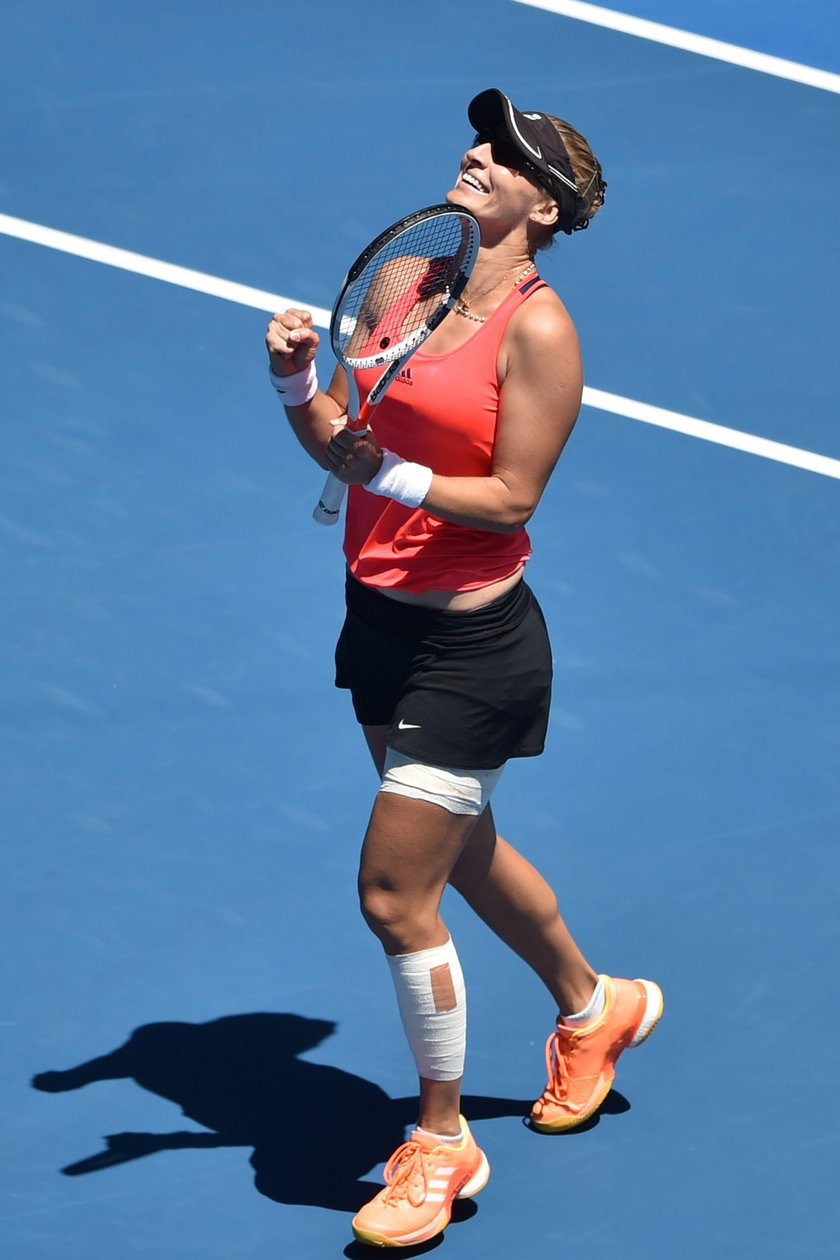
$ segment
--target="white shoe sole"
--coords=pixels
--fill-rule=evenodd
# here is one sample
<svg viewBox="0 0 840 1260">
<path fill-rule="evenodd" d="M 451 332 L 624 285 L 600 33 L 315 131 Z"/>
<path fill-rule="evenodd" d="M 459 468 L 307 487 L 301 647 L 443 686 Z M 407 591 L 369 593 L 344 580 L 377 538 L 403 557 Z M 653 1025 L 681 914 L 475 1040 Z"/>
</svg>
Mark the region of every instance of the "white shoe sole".
<svg viewBox="0 0 840 1260">
<path fill-rule="evenodd" d="M 645 1013 L 636 1035 L 629 1044 L 629 1049 L 638 1046 L 647 1038 L 661 1018 L 664 1007 L 664 997 L 657 983 L 642 979 L 638 979 L 634 982 L 642 985 L 646 994 L 646 1002 Z"/>
<path fill-rule="evenodd" d="M 481 1152 L 481 1163 L 477 1171 L 456 1196 L 458 1199 L 471 1197 L 476 1194 L 484 1188 L 489 1180 L 490 1172 L 489 1162 L 483 1152 Z"/>
</svg>

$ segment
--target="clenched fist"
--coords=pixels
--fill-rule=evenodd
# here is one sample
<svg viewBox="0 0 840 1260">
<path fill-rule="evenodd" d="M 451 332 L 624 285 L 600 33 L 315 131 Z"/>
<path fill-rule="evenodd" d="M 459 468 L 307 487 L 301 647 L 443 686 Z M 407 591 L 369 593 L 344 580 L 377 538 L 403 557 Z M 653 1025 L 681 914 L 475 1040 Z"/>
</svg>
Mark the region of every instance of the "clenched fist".
<svg viewBox="0 0 840 1260">
<path fill-rule="evenodd" d="M 278 376 L 290 375 L 306 367 L 315 357 L 320 340 L 320 336 L 314 327 L 311 312 L 300 309 L 290 309 L 281 314 L 275 314 L 268 326 L 266 340 L 272 370 Z"/>
</svg>

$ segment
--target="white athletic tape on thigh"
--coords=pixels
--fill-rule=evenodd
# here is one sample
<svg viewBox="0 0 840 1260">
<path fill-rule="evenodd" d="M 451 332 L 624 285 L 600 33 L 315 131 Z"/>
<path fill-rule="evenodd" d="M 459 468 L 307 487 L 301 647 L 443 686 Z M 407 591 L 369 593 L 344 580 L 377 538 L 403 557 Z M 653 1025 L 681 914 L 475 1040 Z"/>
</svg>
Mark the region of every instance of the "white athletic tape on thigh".
<svg viewBox="0 0 840 1260">
<path fill-rule="evenodd" d="M 429 802 L 441 806 L 452 814 L 479 816 L 486 807 L 501 776 L 504 766 L 489 770 L 466 770 L 418 762 L 388 747 L 386 751 L 383 777 L 379 790 Z"/>
<path fill-rule="evenodd" d="M 403 1026 L 420 1076 L 425 1079 L 445 1081 L 458 1079 L 463 1075 L 466 1047 L 466 995 L 463 977 L 457 953 L 451 939 L 442 946 L 406 955 L 387 956 L 395 987 Z"/>
</svg>

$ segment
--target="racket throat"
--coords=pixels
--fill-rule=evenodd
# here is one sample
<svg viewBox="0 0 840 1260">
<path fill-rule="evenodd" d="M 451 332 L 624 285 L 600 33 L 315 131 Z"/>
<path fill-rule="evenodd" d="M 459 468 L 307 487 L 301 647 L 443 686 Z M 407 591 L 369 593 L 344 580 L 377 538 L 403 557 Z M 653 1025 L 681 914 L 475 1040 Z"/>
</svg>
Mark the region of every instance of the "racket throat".
<svg viewBox="0 0 840 1260">
<path fill-rule="evenodd" d="M 348 386 L 348 405 L 347 409 L 348 427 L 352 432 L 362 435 L 367 432 L 367 419 L 372 409 L 369 398 L 362 405 L 355 377 L 355 373 L 350 367 L 344 367 Z"/>
<path fill-rule="evenodd" d="M 358 421 L 360 416 L 360 397 L 358 388 L 355 377 L 355 372 L 349 367 L 345 367 L 345 372 L 348 388 L 348 401 L 347 412 L 349 427 L 353 428 Z"/>
<path fill-rule="evenodd" d="M 372 409 L 368 399 L 361 405 L 359 392 L 355 378 L 355 372 L 345 365 L 345 373 L 348 385 L 348 402 L 347 413 L 348 421 L 347 428 L 352 432 L 363 437 L 368 431 L 367 419 Z"/>
</svg>

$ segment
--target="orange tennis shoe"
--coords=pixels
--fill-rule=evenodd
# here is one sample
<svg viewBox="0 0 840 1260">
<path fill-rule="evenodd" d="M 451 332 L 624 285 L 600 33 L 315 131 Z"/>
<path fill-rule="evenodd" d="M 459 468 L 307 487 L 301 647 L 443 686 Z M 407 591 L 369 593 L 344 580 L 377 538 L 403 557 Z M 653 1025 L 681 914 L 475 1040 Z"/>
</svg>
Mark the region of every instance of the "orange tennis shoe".
<svg viewBox="0 0 840 1260">
<path fill-rule="evenodd" d="M 461 1118 L 463 1137 L 458 1144 L 436 1144 L 434 1138 L 415 1130 L 408 1141 L 393 1154 L 384 1169 L 385 1186 L 354 1218 L 352 1225 L 356 1238 L 367 1245 L 385 1247 L 409 1246 L 423 1242 L 441 1233 L 450 1221 L 453 1200 L 475 1196 L 486 1184 L 490 1173 L 488 1161 L 473 1139 L 465 1120 Z"/>
<path fill-rule="evenodd" d="M 615 1063 L 623 1050 L 642 1044 L 660 1019 L 664 1004 L 662 992 L 655 983 L 645 980 L 614 979 L 603 975 L 606 992 L 605 1008 L 601 1015 L 590 1024 L 578 1029 L 567 1027 L 558 1022 L 556 1030 L 549 1038 L 546 1047 L 546 1057 L 548 1080 L 546 1089 L 530 1111 L 531 1126 L 542 1132 L 554 1133 L 572 1129 L 580 1125 L 595 1113 L 609 1093 L 615 1074 Z"/>
</svg>

